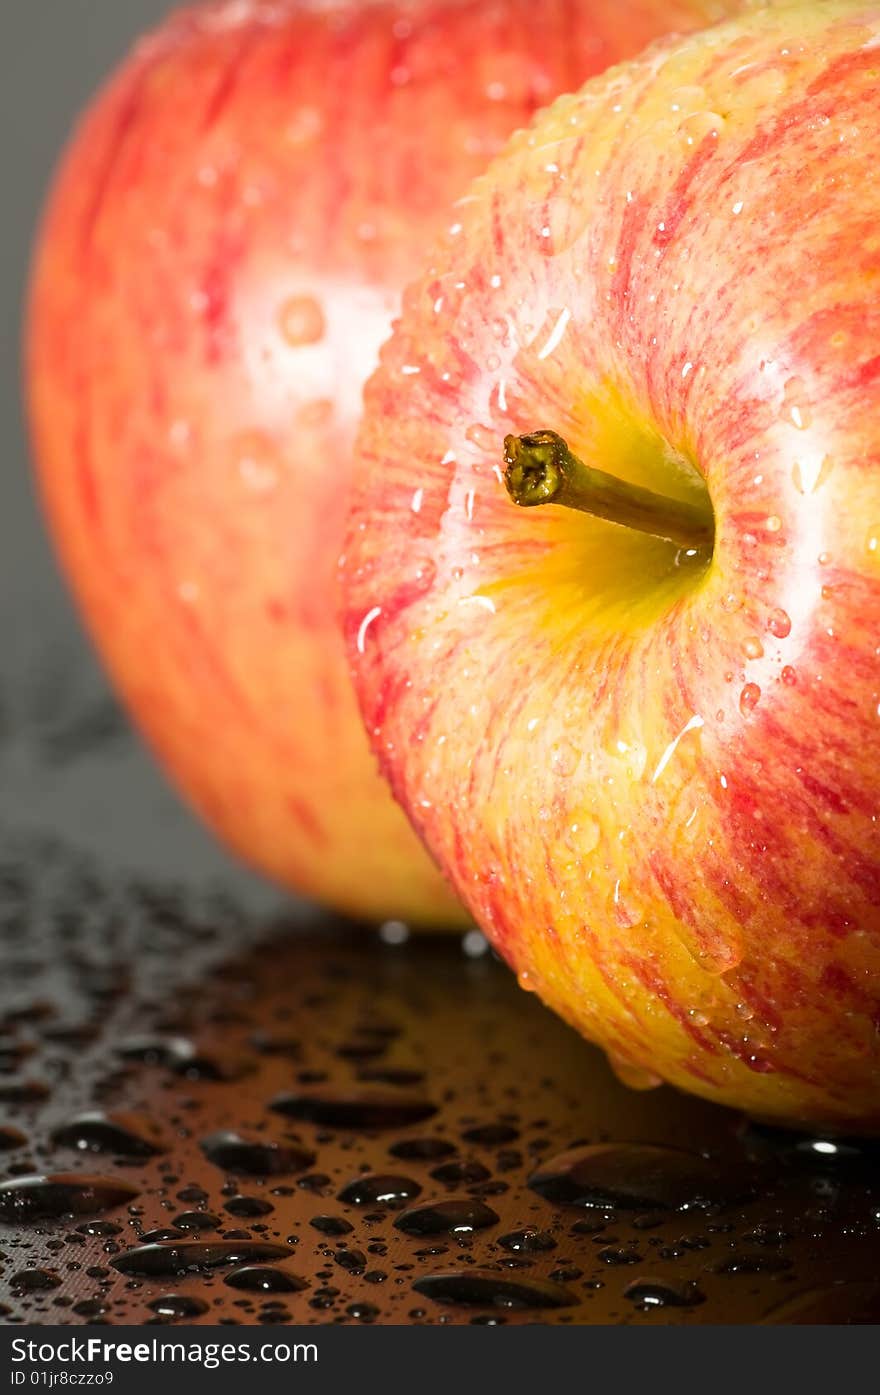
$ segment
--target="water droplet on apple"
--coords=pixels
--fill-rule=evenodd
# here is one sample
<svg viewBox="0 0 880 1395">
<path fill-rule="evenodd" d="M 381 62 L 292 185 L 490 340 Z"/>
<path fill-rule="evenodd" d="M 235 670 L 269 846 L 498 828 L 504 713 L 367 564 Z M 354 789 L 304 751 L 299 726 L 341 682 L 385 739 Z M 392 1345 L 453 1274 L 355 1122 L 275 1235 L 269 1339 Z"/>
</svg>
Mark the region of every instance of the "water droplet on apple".
<svg viewBox="0 0 880 1395">
<path fill-rule="evenodd" d="M 774 609 L 768 618 L 767 625 L 769 632 L 779 639 L 785 638 L 790 634 L 791 628 L 791 620 L 787 613 L 781 609 Z"/>
<path fill-rule="evenodd" d="M 562 738 L 561 740 L 554 742 L 551 751 L 550 759 L 554 774 L 565 779 L 571 776 L 576 772 L 581 753 L 569 740 Z"/>
<path fill-rule="evenodd" d="M 669 109 L 680 118 L 687 116 L 704 112 L 707 98 L 704 87 L 693 84 L 679 86 L 672 90 L 668 97 Z"/>
<path fill-rule="evenodd" d="M 825 455 L 819 462 L 813 461 L 795 462 L 792 471 L 792 479 L 796 489 L 802 494 L 814 493 L 826 483 L 831 472 L 833 461 L 831 456 Z"/>
<path fill-rule="evenodd" d="M 725 127 L 725 119 L 717 113 L 706 110 L 691 113 L 682 120 L 678 127 L 678 137 L 681 147 L 685 154 L 693 154 L 707 138 L 715 140 L 719 139 Z"/>
<path fill-rule="evenodd" d="M 572 818 L 567 827 L 564 840 L 572 852 L 582 857 L 595 850 L 598 844 L 600 836 L 600 828 L 598 823 L 589 813 L 581 812 Z"/>
<path fill-rule="evenodd" d="M 256 494 L 271 492 L 276 487 L 279 475 L 279 458 L 276 446 L 266 433 L 259 431 L 249 431 L 236 436 L 232 444 L 232 450 L 239 476 L 247 489 Z"/>
<path fill-rule="evenodd" d="M 787 686 L 794 686 L 797 681 L 797 676 L 796 671 L 791 665 L 786 665 L 781 672 L 781 681 Z"/>
<path fill-rule="evenodd" d="M 618 1080 L 630 1089 L 638 1091 L 646 1091 L 654 1089 L 662 1085 L 662 1080 L 655 1074 L 643 1066 L 633 1062 L 615 1051 L 607 1050 L 606 1055 L 611 1069 Z"/>
<path fill-rule="evenodd" d="M 695 928 L 673 920 L 671 927 L 678 940 L 699 967 L 709 974 L 716 976 L 729 972 L 742 961 L 742 946 L 735 932 L 729 931 L 724 935 L 713 929 Z"/>
<path fill-rule="evenodd" d="M 469 426 L 465 433 L 465 438 L 468 443 L 476 447 L 478 451 L 495 456 L 500 456 L 500 444 L 497 431 L 490 427 L 480 423 L 476 423 Z"/>
<path fill-rule="evenodd" d="M 762 657 L 764 653 L 763 645 L 757 636 L 750 636 L 745 641 L 743 645 L 743 651 L 747 659 L 754 660 Z"/>
<path fill-rule="evenodd" d="M 312 295 L 297 295 L 286 300 L 281 307 L 279 314 L 281 332 L 286 342 L 292 347 L 297 347 L 317 343 L 323 338 L 326 326 L 323 310 Z"/>
<path fill-rule="evenodd" d="M 627 898 L 625 891 L 621 887 L 621 882 L 619 878 L 614 884 L 612 895 L 612 912 L 614 920 L 618 927 L 622 929 L 631 929 L 641 921 L 641 912 L 633 906 Z"/>
<path fill-rule="evenodd" d="M 589 222 L 593 206 L 592 201 L 573 189 L 569 196 L 553 196 L 547 202 L 542 213 L 537 244 L 540 252 L 547 257 L 557 256 L 568 250 L 581 238 Z"/>
<path fill-rule="evenodd" d="M 880 524 L 872 524 L 868 531 L 865 542 L 865 551 L 874 559 L 880 561 Z"/>
<path fill-rule="evenodd" d="M 807 398 L 806 385 L 802 377 L 795 376 L 787 380 L 784 386 L 783 402 L 781 415 L 784 421 L 792 425 L 799 430 L 806 430 L 812 423 L 812 415 Z"/>
<path fill-rule="evenodd" d="M 756 683 L 746 683 L 740 694 L 739 704 L 742 715 L 748 715 L 756 708 L 761 696 L 761 689 Z"/>
<path fill-rule="evenodd" d="M 746 68 L 738 62 L 735 69 L 735 83 L 746 93 L 747 109 L 752 111 L 771 103 L 786 90 L 786 77 L 784 69 L 780 67 L 770 67 L 765 63 L 757 62 Z"/>
</svg>

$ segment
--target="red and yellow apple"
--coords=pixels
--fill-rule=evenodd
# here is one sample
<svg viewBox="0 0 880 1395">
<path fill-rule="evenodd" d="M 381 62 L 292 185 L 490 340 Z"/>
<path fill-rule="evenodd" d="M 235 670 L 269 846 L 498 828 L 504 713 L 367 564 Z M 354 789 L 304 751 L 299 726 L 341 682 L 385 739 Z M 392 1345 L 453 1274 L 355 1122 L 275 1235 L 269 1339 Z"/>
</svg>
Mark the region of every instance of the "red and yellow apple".
<svg viewBox="0 0 880 1395">
<path fill-rule="evenodd" d="M 367 389 L 343 584 L 351 657 L 366 723 L 395 793 L 476 920 L 527 986 L 636 1076 L 654 1077 L 775 1121 L 880 1130 L 880 52 L 880 5 L 830 2 L 762 10 L 682 41 L 664 43 L 560 100 L 514 140 L 463 201 L 427 272 L 404 295 L 405 312 Z M 562 479 L 575 506 L 516 507 L 549 486 Z M 608 504 L 597 469 L 617 480 L 604 521 L 590 516 L 589 503 Z M 624 526 L 634 498 L 643 512 L 639 527 Z"/>
<path fill-rule="evenodd" d="M 350 451 L 366 379 L 399 305 L 399 295 L 457 196 L 538 106 L 667 29 L 695 27 L 731 7 L 714 0 L 335 0 L 221 0 L 180 14 L 139 44 L 87 113 L 65 158 L 49 203 L 34 266 L 28 340 L 29 396 L 40 479 L 54 534 L 92 634 L 122 695 L 179 788 L 230 846 L 278 881 L 356 914 L 448 922 L 461 913 L 379 778 L 361 728 L 338 630 L 336 566 L 344 529 Z"/>
</svg>

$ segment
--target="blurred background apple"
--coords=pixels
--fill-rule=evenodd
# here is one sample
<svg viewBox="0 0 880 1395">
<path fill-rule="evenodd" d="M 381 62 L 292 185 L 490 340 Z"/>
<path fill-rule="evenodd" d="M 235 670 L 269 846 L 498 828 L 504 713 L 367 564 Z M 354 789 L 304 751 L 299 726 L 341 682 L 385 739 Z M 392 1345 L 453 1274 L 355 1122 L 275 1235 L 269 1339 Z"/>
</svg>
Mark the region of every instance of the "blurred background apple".
<svg viewBox="0 0 880 1395">
<path fill-rule="evenodd" d="M 713 0 L 374 0 L 318 4 L 303 0 L 224 0 L 182 12 L 137 46 L 85 115 L 52 190 L 34 265 L 28 339 L 28 394 L 43 495 L 66 570 L 111 676 L 174 781 L 218 834 L 247 860 L 280 883 L 354 914 L 449 923 L 462 914 L 377 776 L 352 696 L 337 628 L 336 566 L 346 505 L 348 460 L 364 383 L 398 306 L 399 293 L 459 194 L 535 108 L 664 31 L 700 25 L 723 8 Z"/>
</svg>

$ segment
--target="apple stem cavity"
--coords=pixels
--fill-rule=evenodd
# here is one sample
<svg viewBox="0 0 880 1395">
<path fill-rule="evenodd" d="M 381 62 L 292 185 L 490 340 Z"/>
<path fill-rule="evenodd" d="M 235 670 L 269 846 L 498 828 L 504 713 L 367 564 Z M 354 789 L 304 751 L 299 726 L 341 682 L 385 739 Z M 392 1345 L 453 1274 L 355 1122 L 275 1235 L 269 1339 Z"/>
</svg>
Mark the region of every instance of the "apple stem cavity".
<svg viewBox="0 0 880 1395">
<path fill-rule="evenodd" d="M 509 435 L 504 439 L 505 484 L 512 501 L 523 508 L 552 503 L 578 510 L 608 521 L 665 539 L 681 547 L 704 553 L 711 551 L 714 539 L 714 519 L 697 504 L 659 494 L 587 465 L 573 453 L 564 439 L 554 431 L 545 429 L 519 436 Z"/>
</svg>

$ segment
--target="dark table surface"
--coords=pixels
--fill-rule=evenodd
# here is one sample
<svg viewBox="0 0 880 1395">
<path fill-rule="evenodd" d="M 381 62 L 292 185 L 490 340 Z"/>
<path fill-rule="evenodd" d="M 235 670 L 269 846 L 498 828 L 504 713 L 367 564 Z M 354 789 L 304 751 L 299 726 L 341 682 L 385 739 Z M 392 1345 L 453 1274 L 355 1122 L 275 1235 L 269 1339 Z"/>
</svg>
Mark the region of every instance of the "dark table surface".
<svg viewBox="0 0 880 1395">
<path fill-rule="evenodd" d="M 47 797 L 37 817 L 8 808 L 0 837 L 0 1310 L 5 1322 L 418 1322 L 713 1323 L 876 1321 L 880 1315 L 877 1251 L 880 1197 L 872 1148 L 768 1135 L 727 1112 L 663 1089 L 635 1092 L 615 1081 L 602 1057 L 523 992 L 475 938 L 415 939 L 394 946 L 366 927 L 346 925 L 294 906 L 273 914 L 237 899 L 220 877 L 190 886 L 149 868 L 118 870 L 74 845 Z M 72 797 L 107 807 L 105 735 L 59 705 L 59 732 L 78 732 L 64 777 Z M 106 710 L 119 758 L 131 740 L 117 715 Z M 572 1147 L 581 1150 L 576 1170 L 553 1161 Z M 133 778 L 124 797 L 137 802 L 146 794 Z M 6 735 L 13 756 L 24 737 Z"/>
<path fill-rule="evenodd" d="M 10 447 L 0 481 L 0 1235 L 0 1314 L 5 1322 L 279 1321 L 669 1323 L 878 1320 L 877 1250 L 880 1196 L 871 1149 L 826 1150 L 748 1131 L 737 1117 L 666 1090 L 635 1093 L 616 1082 L 601 1057 L 520 990 L 490 954 L 467 954 L 459 940 L 387 944 L 367 928 L 347 926 L 282 898 L 230 863 L 170 793 L 120 714 L 82 638 L 55 572 L 33 502 L 18 397 L 18 321 L 29 241 L 45 179 L 72 115 L 133 34 L 168 8 L 161 0 L 14 0 L 0 7 L 0 133 L 15 186 L 0 223 L 1 409 Z M 561 1179 L 547 1163 L 573 1144 L 594 1149 Z"/>
</svg>

